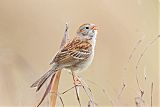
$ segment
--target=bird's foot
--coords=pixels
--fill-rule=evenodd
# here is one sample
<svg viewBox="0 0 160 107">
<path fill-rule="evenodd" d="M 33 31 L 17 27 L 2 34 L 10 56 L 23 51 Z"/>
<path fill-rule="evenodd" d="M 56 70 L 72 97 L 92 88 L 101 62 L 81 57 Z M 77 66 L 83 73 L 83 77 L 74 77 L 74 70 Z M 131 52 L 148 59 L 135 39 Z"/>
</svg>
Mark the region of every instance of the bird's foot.
<svg viewBox="0 0 160 107">
<path fill-rule="evenodd" d="M 80 77 L 76 76 L 74 76 L 74 85 L 77 86 L 82 86 L 82 83 Z"/>
</svg>

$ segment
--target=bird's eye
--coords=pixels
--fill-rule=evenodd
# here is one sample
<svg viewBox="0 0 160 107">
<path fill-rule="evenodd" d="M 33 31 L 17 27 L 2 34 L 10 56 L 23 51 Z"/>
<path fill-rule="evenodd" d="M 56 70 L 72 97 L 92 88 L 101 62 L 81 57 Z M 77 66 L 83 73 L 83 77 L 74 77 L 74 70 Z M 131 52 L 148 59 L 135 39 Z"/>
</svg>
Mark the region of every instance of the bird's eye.
<svg viewBox="0 0 160 107">
<path fill-rule="evenodd" d="M 89 27 L 86 27 L 86 29 L 89 29 Z"/>
</svg>

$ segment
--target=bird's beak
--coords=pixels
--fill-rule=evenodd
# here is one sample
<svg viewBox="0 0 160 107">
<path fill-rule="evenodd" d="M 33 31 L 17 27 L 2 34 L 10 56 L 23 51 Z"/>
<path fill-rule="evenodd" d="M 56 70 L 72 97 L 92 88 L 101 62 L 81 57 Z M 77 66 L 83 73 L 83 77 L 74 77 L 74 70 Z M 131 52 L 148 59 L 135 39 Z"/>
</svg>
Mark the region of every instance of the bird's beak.
<svg viewBox="0 0 160 107">
<path fill-rule="evenodd" d="M 98 30 L 97 26 L 94 26 L 90 29 L 94 30 Z"/>
</svg>

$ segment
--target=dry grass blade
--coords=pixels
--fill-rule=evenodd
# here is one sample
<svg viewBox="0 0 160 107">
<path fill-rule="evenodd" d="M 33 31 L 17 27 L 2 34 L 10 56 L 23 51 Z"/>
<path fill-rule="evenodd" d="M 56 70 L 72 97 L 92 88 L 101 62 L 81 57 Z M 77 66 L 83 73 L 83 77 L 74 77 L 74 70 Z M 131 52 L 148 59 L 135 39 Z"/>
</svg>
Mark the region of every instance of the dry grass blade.
<svg viewBox="0 0 160 107">
<path fill-rule="evenodd" d="M 136 65 L 136 69 L 138 69 L 138 67 L 142 58 L 146 52 L 153 43 L 155 43 L 155 41 L 157 41 L 159 39 L 160 35 L 157 36 L 150 42 L 149 43 L 144 49 L 142 53 L 140 55 Z"/>
<path fill-rule="evenodd" d="M 108 91 L 107 91 L 94 82 L 90 80 L 87 79 L 87 81 L 96 86 L 104 95 L 104 96 L 108 98 L 112 106 L 113 107 L 115 107 L 115 103 L 113 99 L 108 93 Z"/>
</svg>

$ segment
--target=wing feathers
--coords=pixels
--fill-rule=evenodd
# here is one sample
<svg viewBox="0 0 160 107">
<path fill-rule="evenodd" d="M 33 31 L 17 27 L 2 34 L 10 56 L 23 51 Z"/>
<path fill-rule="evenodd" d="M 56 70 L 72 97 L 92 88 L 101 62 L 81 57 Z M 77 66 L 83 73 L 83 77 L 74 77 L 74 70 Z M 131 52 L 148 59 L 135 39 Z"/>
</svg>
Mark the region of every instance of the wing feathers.
<svg viewBox="0 0 160 107">
<path fill-rule="evenodd" d="M 88 58 L 92 51 L 91 52 L 92 48 L 92 45 L 86 40 L 81 40 L 81 39 L 77 37 L 63 47 L 56 55 L 52 62 L 49 64 L 55 63 L 53 62 L 60 64 L 68 63 L 76 61 L 77 63 L 77 60 L 86 60 L 84 59 Z"/>
</svg>

